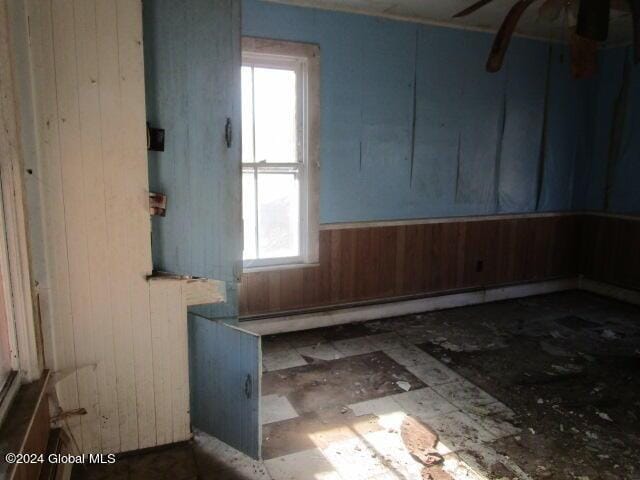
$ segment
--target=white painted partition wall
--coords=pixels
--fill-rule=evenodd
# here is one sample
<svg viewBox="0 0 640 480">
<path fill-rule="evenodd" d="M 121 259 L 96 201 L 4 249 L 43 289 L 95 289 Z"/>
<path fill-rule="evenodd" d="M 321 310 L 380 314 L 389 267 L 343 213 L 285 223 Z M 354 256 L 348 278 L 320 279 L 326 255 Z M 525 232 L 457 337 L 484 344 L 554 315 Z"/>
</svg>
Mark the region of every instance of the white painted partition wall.
<svg viewBox="0 0 640 480">
<path fill-rule="evenodd" d="M 188 439 L 189 433 L 186 308 L 179 283 L 148 282 L 146 277 L 151 271 L 150 221 L 148 211 L 148 180 L 146 147 L 141 0 L 8 0 L 19 90 L 32 253 L 32 268 L 40 301 L 46 366 L 54 371 L 58 400 L 64 410 L 84 407 L 88 414 L 67 421 L 82 452 L 113 452 L 133 450 Z"/>
</svg>

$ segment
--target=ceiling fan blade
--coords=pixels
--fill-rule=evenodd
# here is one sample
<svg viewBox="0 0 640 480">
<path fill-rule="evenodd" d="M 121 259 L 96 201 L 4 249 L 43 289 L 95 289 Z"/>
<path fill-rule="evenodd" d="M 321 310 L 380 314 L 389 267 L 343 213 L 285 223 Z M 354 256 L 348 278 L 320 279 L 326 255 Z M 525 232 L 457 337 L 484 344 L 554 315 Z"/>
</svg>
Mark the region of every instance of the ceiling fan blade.
<svg viewBox="0 0 640 480">
<path fill-rule="evenodd" d="M 636 64 L 640 63 L 640 0 L 628 0 L 629 5 L 631 10 L 633 26 L 633 33 L 634 55 L 634 63 Z"/>
<path fill-rule="evenodd" d="M 511 38 L 520 19 L 523 14 L 530 5 L 537 0 L 519 0 L 508 13 L 503 22 L 495 38 L 486 66 L 487 72 L 496 72 L 500 70 L 503 64 L 504 58 L 509 46 Z"/>
<path fill-rule="evenodd" d="M 581 0 L 578 13 L 578 20 L 576 33 L 581 36 L 592 40 L 601 41 L 605 41 L 608 36 L 610 9 L 611 5 L 610 0 Z"/>
<path fill-rule="evenodd" d="M 463 17 L 469 15 L 474 12 L 486 5 L 492 2 L 494 0 L 480 0 L 475 3 L 469 7 L 461 11 L 454 15 L 453 14 L 453 18 L 458 18 Z"/>
<path fill-rule="evenodd" d="M 571 62 L 571 68 L 572 76 L 577 79 L 587 78 L 594 75 L 597 70 L 597 62 L 598 42 L 578 35 L 576 34 L 575 29 L 571 29 L 569 45 Z"/>
</svg>

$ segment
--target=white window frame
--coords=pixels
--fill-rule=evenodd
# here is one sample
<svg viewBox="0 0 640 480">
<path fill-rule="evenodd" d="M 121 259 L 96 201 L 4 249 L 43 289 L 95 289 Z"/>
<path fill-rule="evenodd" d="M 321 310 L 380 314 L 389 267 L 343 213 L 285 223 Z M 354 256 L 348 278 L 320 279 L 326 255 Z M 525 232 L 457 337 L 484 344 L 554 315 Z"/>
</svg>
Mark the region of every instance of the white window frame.
<svg viewBox="0 0 640 480">
<path fill-rule="evenodd" d="M 253 271 L 267 269 L 288 268 L 299 265 L 317 265 L 319 254 L 319 85 L 319 49 L 317 45 L 247 37 L 242 38 L 242 65 L 258 67 L 289 69 L 296 71 L 297 121 L 298 163 L 242 163 L 242 171 L 251 170 L 256 171 L 289 171 L 293 169 L 298 171 L 300 182 L 300 207 L 299 255 L 291 257 L 243 260 L 243 271 Z"/>
<path fill-rule="evenodd" d="M 3 314 L 6 324 L 9 352 L 9 365 L 11 370 L 6 378 L 0 378 L 0 423 L 1 425 L 15 396 L 21 383 L 19 350 L 18 341 L 18 326 L 16 323 L 16 316 L 14 311 L 10 264 L 7 241 L 7 235 L 4 211 L 4 205 L 2 191 L 2 183 L 0 180 L 0 285 L 4 299 L 4 310 Z M 2 177 L 2 168 L 0 165 L 0 177 Z"/>
<path fill-rule="evenodd" d="M 25 66 L 21 61 L 28 57 L 28 52 L 22 48 L 28 45 L 27 20 L 20 3 L 16 3 L 16 10 L 0 7 L 0 60 L 0 64 L 8 67 L 0 70 L 0 109 L 5 113 L 0 120 L 0 269 L 2 280 L 0 284 L 4 294 L 12 373 L 0 387 L 0 424 L 7 411 L 21 383 L 35 381 L 42 374 L 42 351 L 39 334 L 36 330 L 28 241 L 27 216 L 23 178 L 24 165 L 20 121 L 28 105 L 27 95 L 18 95 L 17 91 L 24 93 L 22 86 L 31 85 L 23 76 Z M 18 44 L 16 51 L 10 49 Z M 14 45 L 14 38 L 20 39 Z"/>
</svg>

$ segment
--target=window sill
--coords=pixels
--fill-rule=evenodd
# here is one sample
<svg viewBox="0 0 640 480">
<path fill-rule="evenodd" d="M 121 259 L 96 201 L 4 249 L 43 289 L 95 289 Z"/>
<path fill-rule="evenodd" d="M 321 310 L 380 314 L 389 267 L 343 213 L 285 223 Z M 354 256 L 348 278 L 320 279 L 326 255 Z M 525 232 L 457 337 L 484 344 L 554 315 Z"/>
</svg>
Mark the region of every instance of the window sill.
<svg viewBox="0 0 640 480">
<path fill-rule="evenodd" d="M 279 271 L 284 270 L 305 268 L 314 267 L 319 267 L 320 263 L 319 262 L 305 263 L 300 262 L 296 263 L 275 265 L 270 265 L 250 267 L 243 267 L 243 273 L 255 273 L 260 272 Z"/>
</svg>

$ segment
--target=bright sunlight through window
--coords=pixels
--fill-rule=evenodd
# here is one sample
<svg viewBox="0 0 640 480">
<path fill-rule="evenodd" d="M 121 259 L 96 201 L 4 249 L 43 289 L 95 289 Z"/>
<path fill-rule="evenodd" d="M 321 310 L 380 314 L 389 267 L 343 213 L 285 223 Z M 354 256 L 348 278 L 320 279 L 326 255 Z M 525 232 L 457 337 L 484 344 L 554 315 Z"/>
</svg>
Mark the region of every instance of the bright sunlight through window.
<svg viewBox="0 0 640 480">
<path fill-rule="evenodd" d="M 308 62 L 304 56 L 291 56 L 262 50 L 258 53 L 244 51 L 241 75 L 242 103 L 242 173 L 244 240 L 243 260 L 246 267 L 260 267 L 307 262 L 310 237 L 309 232 L 310 216 L 308 134 Z"/>
<path fill-rule="evenodd" d="M 243 179 L 244 259 L 258 259 L 300 257 L 300 177 L 302 172 L 297 143 L 298 133 L 296 78 L 296 70 L 267 68 L 251 65 L 242 67 L 243 137 Z"/>
</svg>

